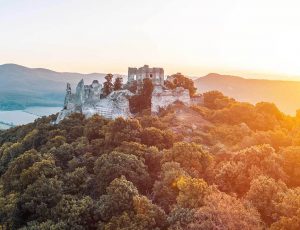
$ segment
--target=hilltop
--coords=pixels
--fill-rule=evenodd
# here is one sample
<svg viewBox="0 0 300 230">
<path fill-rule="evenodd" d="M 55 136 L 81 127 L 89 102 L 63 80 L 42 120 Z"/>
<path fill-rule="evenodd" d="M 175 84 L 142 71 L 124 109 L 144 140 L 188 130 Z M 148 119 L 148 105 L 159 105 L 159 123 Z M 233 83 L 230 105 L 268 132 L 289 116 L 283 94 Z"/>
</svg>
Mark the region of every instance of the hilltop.
<svg viewBox="0 0 300 230">
<path fill-rule="evenodd" d="M 283 112 L 290 114 L 295 114 L 295 111 L 300 108 L 300 82 L 296 81 L 271 80 L 259 79 L 248 79 L 236 76 L 225 75 L 221 75 L 216 73 L 212 73 L 202 77 L 200 77 L 195 80 L 194 79 L 195 85 L 198 89 L 198 92 L 205 92 L 213 90 L 217 90 L 228 96 L 232 97 L 240 101 L 254 103 L 254 104 L 261 101 L 272 102 L 276 104 Z"/>
</svg>

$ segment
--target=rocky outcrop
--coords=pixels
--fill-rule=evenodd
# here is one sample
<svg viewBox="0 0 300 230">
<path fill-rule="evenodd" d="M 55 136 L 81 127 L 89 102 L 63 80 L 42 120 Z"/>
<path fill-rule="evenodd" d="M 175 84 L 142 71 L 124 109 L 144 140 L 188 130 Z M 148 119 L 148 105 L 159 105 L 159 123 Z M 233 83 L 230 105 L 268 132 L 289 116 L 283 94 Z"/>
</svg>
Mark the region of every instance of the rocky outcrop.
<svg viewBox="0 0 300 230">
<path fill-rule="evenodd" d="M 56 123 L 58 123 L 66 117 L 73 113 L 78 112 L 83 114 L 87 117 L 90 117 L 95 114 L 98 114 L 107 118 L 113 119 L 117 117 L 122 117 L 127 118 L 131 116 L 129 105 L 129 97 L 134 96 L 131 92 L 127 90 L 122 90 L 114 91 L 105 98 L 101 98 L 102 89 L 102 85 L 95 81 L 90 85 L 84 85 L 84 81 L 82 79 L 78 84 L 76 88 L 76 93 L 72 94 L 71 88 L 69 82 L 67 85 L 65 101 L 63 110 L 59 114 L 57 118 Z"/>
</svg>

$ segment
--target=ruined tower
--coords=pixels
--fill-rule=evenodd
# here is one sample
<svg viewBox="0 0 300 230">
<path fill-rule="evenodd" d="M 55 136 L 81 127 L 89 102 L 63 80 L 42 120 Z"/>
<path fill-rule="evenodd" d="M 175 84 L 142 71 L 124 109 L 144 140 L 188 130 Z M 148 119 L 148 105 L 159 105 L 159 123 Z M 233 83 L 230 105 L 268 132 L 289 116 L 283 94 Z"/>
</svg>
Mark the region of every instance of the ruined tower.
<svg viewBox="0 0 300 230">
<path fill-rule="evenodd" d="M 142 85 L 143 85 L 143 81 L 145 78 L 149 78 L 152 82 L 154 86 L 162 86 L 164 83 L 164 69 L 162 68 L 155 68 L 157 67 L 151 68 L 150 69 L 148 65 L 144 65 L 144 66 L 139 68 L 135 68 L 129 67 L 128 70 L 128 82 L 129 84 L 134 81 L 137 81 L 138 90 L 141 89 Z"/>
</svg>

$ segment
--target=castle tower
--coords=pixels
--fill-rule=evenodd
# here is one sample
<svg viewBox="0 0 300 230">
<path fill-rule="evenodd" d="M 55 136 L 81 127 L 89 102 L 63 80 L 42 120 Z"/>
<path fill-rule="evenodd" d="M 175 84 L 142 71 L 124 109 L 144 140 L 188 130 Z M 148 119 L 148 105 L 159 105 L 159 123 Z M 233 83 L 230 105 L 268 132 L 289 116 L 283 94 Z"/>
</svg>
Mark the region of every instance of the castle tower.
<svg viewBox="0 0 300 230">
<path fill-rule="evenodd" d="M 137 68 L 133 68 L 129 67 L 128 70 L 128 83 L 130 83 L 135 80 L 137 81 L 137 88 L 139 92 L 141 90 L 143 86 L 143 82 L 145 78 L 150 78 L 154 86 L 163 86 L 164 84 L 164 70 L 163 68 L 159 68 L 153 67 L 155 68 L 151 68 L 147 65 L 142 66 L 144 67 Z"/>
</svg>

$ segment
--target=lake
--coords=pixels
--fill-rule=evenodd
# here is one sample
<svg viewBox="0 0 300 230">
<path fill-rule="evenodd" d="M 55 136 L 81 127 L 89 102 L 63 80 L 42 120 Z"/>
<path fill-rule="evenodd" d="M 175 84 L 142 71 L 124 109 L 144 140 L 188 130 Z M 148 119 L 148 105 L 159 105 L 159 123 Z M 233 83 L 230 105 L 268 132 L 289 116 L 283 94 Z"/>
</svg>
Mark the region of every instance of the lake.
<svg viewBox="0 0 300 230">
<path fill-rule="evenodd" d="M 9 128 L 9 124 L 10 125 L 14 126 L 21 125 L 33 122 L 34 120 L 42 116 L 48 116 L 52 114 L 58 113 L 62 108 L 63 107 L 29 107 L 23 110 L 4 111 L 0 111 L 0 129 L 4 129 Z"/>
</svg>

